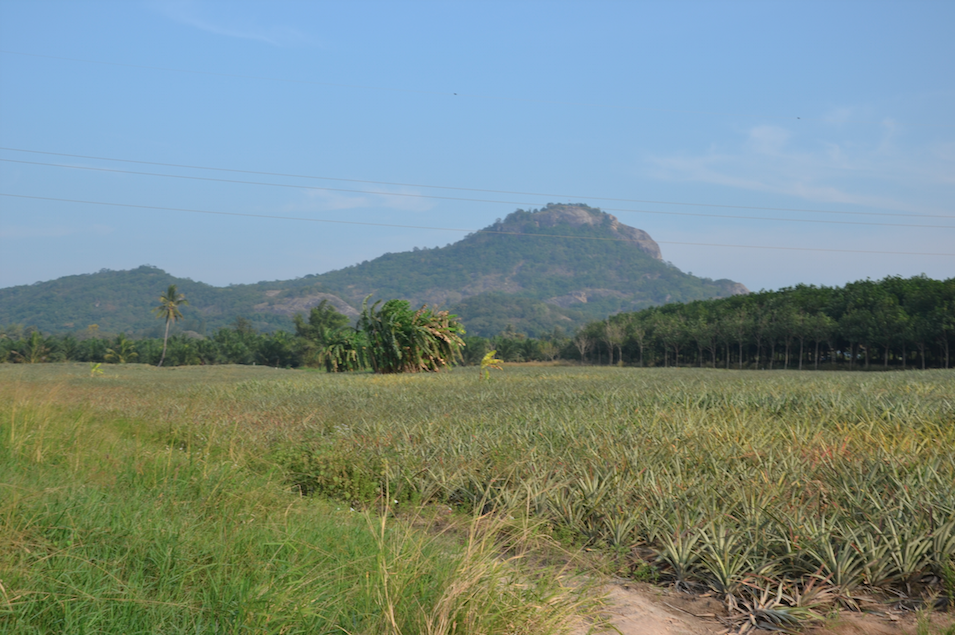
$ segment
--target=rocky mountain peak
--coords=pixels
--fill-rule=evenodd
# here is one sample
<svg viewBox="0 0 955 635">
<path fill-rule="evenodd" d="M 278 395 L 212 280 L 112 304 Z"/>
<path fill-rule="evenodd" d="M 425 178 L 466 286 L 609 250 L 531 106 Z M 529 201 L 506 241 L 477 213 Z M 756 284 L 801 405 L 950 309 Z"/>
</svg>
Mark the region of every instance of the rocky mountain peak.
<svg viewBox="0 0 955 635">
<path fill-rule="evenodd" d="M 503 231 L 514 231 L 519 232 L 529 225 L 539 228 L 550 228 L 562 225 L 568 225 L 575 228 L 585 226 L 604 227 L 615 237 L 630 243 L 657 260 L 662 260 L 661 252 L 658 244 L 644 231 L 621 223 L 617 217 L 586 205 L 578 204 L 548 204 L 545 208 L 531 212 L 519 211 L 509 215 L 498 227 Z"/>
</svg>

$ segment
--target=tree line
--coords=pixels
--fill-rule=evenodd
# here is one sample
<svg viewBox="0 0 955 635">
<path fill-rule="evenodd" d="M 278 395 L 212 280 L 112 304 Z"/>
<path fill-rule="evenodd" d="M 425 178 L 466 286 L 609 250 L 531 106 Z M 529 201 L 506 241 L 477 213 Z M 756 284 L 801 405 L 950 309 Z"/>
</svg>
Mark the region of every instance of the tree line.
<svg viewBox="0 0 955 635">
<path fill-rule="evenodd" d="M 307 319 L 301 315 L 294 316 L 295 334 L 281 331 L 265 334 L 257 332 L 247 318 L 237 318 L 232 326 L 219 328 L 211 338 L 185 334 L 169 335 L 170 326 L 183 318 L 180 308 L 189 302 L 171 284 L 154 312 L 165 324 L 164 337 L 133 340 L 123 333 L 112 335 L 101 334 L 97 325 L 90 325 L 82 335 L 45 335 L 38 330 L 14 325 L 0 329 L 0 362 L 29 363 L 76 361 L 95 363 L 142 363 L 158 365 L 255 364 L 286 368 L 303 367 L 322 367 L 331 372 L 370 370 L 381 373 L 435 371 L 460 361 L 464 330 L 454 314 L 426 307 L 414 311 L 406 301 L 394 300 L 369 304 L 367 298 L 356 326 L 326 301 L 311 309 Z"/>
<path fill-rule="evenodd" d="M 955 278 L 940 281 L 921 276 L 906 279 L 896 276 L 877 281 L 867 280 L 850 283 L 842 287 L 820 287 L 804 285 L 725 298 L 656 307 L 635 313 L 619 314 L 581 329 L 573 339 L 579 358 L 598 362 L 661 366 L 703 366 L 744 369 L 895 368 L 951 368 L 951 349 L 955 340 Z"/>
<path fill-rule="evenodd" d="M 295 332 L 259 333 L 242 317 L 205 340 L 181 334 L 169 337 L 165 362 L 172 365 L 235 363 L 288 367 L 317 367 L 332 372 L 370 370 L 381 372 L 431 371 L 453 364 L 476 365 L 492 349 L 506 362 L 563 360 L 578 363 L 663 367 L 686 366 L 744 369 L 874 369 L 951 368 L 951 350 L 955 341 L 955 278 L 940 281 L 921 276 L 905 279 L 898 277 L 854 282 L 841 287 L 800 286 L 718 299 L 664 305 L 595 321 L 569 334 L 558 328 L 538 338 L 526 337 L 510 325 L 492 338 L 467 336 L 456 316 L 433 308 L 414 309 L 401 300 L 365 304 L 355 325 L 326 302 L 294 318 Z M 0 362 L 76 361 L 156 364 L 162 359 L 164 339 L 131 340 L 124 334 L 104 336 L 93 325 L 80 335 L 45 336 L 35 329 L 14 326 L 0 329 Z"/>
</svg>

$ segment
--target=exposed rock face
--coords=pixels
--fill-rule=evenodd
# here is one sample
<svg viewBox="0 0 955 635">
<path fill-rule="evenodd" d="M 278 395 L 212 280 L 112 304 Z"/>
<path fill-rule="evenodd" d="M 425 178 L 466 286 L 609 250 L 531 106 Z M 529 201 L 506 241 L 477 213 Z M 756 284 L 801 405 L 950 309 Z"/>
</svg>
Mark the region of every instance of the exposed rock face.
<svg viewBox="0 0 955 635">
<path fill-rule="evenodd" d="M 488 291 L 500 291 L 508 293 L 516 293 L 522 290 L 521 286 L 512 278 L 515 272 L 511 272 L 510 275 L 500 274 L 495 274 L 483 276 L 476 278 L 468 285 L 461 290 L 462 296 L 468 297 Z"/>
<path fill-rule="evenodd" d="M 741 283 L 734 283 L 729 289 L 730 295 L 746 295 L 752 292 L 745 286 Z"/>
<path fill-rule="evenodd" d="M 606 224 L 611 231 L 622 239 L 629 242 L 657 260 L 663 260 L 659 246 L 645 231 L 622 224 L 615 216 L 575 205 L 552 205 L 533 214 L 526 220 L 522 218 L 517 227 L 512 227 L 506 222 L 500 226 L 505 230 L 511 229 L 519 229 L 519 225 L 529 221 L 538 227 L 545 228 L 554 227 L 560 224 L 567 224 L 573 227 L 578 227 L 586 225 L 597 226 Z"/>
<path fill-rule="evenodd" d="M 291 298 L 281 298 L 274 304 L 267 302 L 254 305 L 253 309 L 257 311 L 265 311 L 281 315 L 292 316 L 298 313 L 308 313 L 310 309 L 320 304 L 323 300 L 327 300 L 336 310 L 350 318 L 355 318 L 359 317 L 359 311 L 337 296 L 325 293 L 317 293 L 309 295 Z M 267 297 L 271 292 L 266 292 Z"/>
<path fill-rule="evenodd" d="M 545 300 L 546 303 L 551 304 L 565 308 L 578 304 L 585 304 L 594 299 L 610 297 L 621 298 L 628 298 L 627 294 L 615 290 L 607 289 L 580 289 L 564 295 L 551 298 Z"/>
</svg>

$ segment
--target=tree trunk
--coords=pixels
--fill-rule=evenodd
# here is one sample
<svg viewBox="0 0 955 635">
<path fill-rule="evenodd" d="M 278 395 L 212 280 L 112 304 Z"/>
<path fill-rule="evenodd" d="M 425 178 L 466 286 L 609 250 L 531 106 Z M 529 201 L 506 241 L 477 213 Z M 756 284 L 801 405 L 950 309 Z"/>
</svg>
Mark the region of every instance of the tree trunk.
<svg viewBox="0 0 955 635">
<path fill-rule="evenodd" d="M 819 347 L 819 341 L 815 341 L 814 363 L 814 370 L 818 370 Z"/>
<path fill-rule="evenodd" d="M 164 343 L 160 361 L 157 365 L 157 367 L 161 367 L 164 361 L 167 345 L 169 325 L 170 325 L 170 321 L 167 317 L 164 338 Z"/>
</svg>

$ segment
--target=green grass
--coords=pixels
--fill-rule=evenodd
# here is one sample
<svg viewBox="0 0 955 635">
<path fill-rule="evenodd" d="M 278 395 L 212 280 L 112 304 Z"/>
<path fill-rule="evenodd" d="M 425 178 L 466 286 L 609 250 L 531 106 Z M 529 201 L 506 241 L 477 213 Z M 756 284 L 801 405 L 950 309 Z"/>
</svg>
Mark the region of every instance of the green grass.
<svg viewBox="0 0 955 635">
<path fill-rule="evenodd" d="M 422 530 L 422 520 L 411 523 L 383 514 L 355 512 L 344 503 L 300 496 L 287 485 L 285 474 L 251 451 L 267 438 L 202 411 L 202 425 L 188 419 L 209 392 L 234 389 L 241 370 L 183 375 L 175 371 L 154 372 L 135 366 L 90 379 L 87 367 L 78 365 L 4 374 L 0 391 L 0 631 L 7 633 L 420 633 L 554 632 L 565 626 L 582 601 L 556 578 L 527 574 L 519 559 L 501 559 L 500 524 L 489 518 L 477 519 L 465 536 Z M 211 432 L 220 424 L 230 423 L 230 434 L 211 439 Z M 253 376 L 270 379 L 277 373 L 254 371 Z M 196 399 L 196 378 L 203 382 Z"/>
<path fill-rule="evenodd" d="M 162 498 L 195 501 L 155 513 L 159 519 L 181 514 L 179 535 L 238 532 L 235 546 L 248 562 L 269 562 L 268 549 L 251 547 L 268 541 L 284 544 L 285 500 L 306 529 L 318 531 L 316 518 L 327 515 L 341 532 L 354 514 L 334 517 L 329 506 L 372 506 L 385 487 L 399 510 L 423 503 L 508 510 L 509 515 L 541 522 L 544 531 L 568 544 L 605 550 L 634 576 L 720 594 L 732 612 L 766 625 L 786 626 L 838 607 L 858 609 L 891 597 L 915 607 L 930 596 L 950 597 L 955 548 L 955 374 L 949 371 L 867 374 L 566 367 L 508 368 L 481 382 L 476 368 L 419 376 L 334 375 L 244 367 L 157 369 L 142 366 L 110 367 L 104 377 L 91 378 L 85 365 L 39 365 L 0 368 L 0 393 L 7 404 L 2 435 L 18 465 L 43 465 L 54 482 L 69 483 L 84 497 L 123 483 L 116 495 L 127 504 L 155 505 L 162 488 L 173 488 Z M 116 469 L 71 467 L 71 452 L 46 450 L 42 427 L 9 414 L 18 402 L 109 421 L 108 431 L 126 450 Z M 251 598 L 234 590 L 207 599 L 215 584 L 182 585 L 193 608 L 147 608 L 179 615 L 229 615 L 224 597 Z M 188 572 L 215 562 L 206 576 L 221 575 L 223 563 L 236 563 L 235 553 L 188 557 Z M 255 516 L 254 531 L 278 532 L 277 536 L 241 539 L 243 513 Z M 418 624 L 405 629 L 420 630 L 422 609 L 402 607 L 397 612 Z M 20 511 L 5 518 L 39 518 L 39 511 Z M 87 424 L 79 423 L 75 437 L 88 444 Z M 143 508 L 122 513 L 123 518 L 147 515 Z M 54 495 L 34 497 L 47 510 Z M 291 598 L 268 606 L 299 607 Z M 80 471 L 93 481 L 73 486 Z M 348 632 L 368 632 L 380 626 L 357 626 Z M 261 566 L 252 566 L 251 579 L 263 574 Z M 62 574 L 43 578 L 62 585 Z M 4 554 L 26 557 L 11 546 Z M 295 499 L 291 492 L 319 495 Z M 447 589 L 449 577 L 433 584 Z"/>
</svg>

